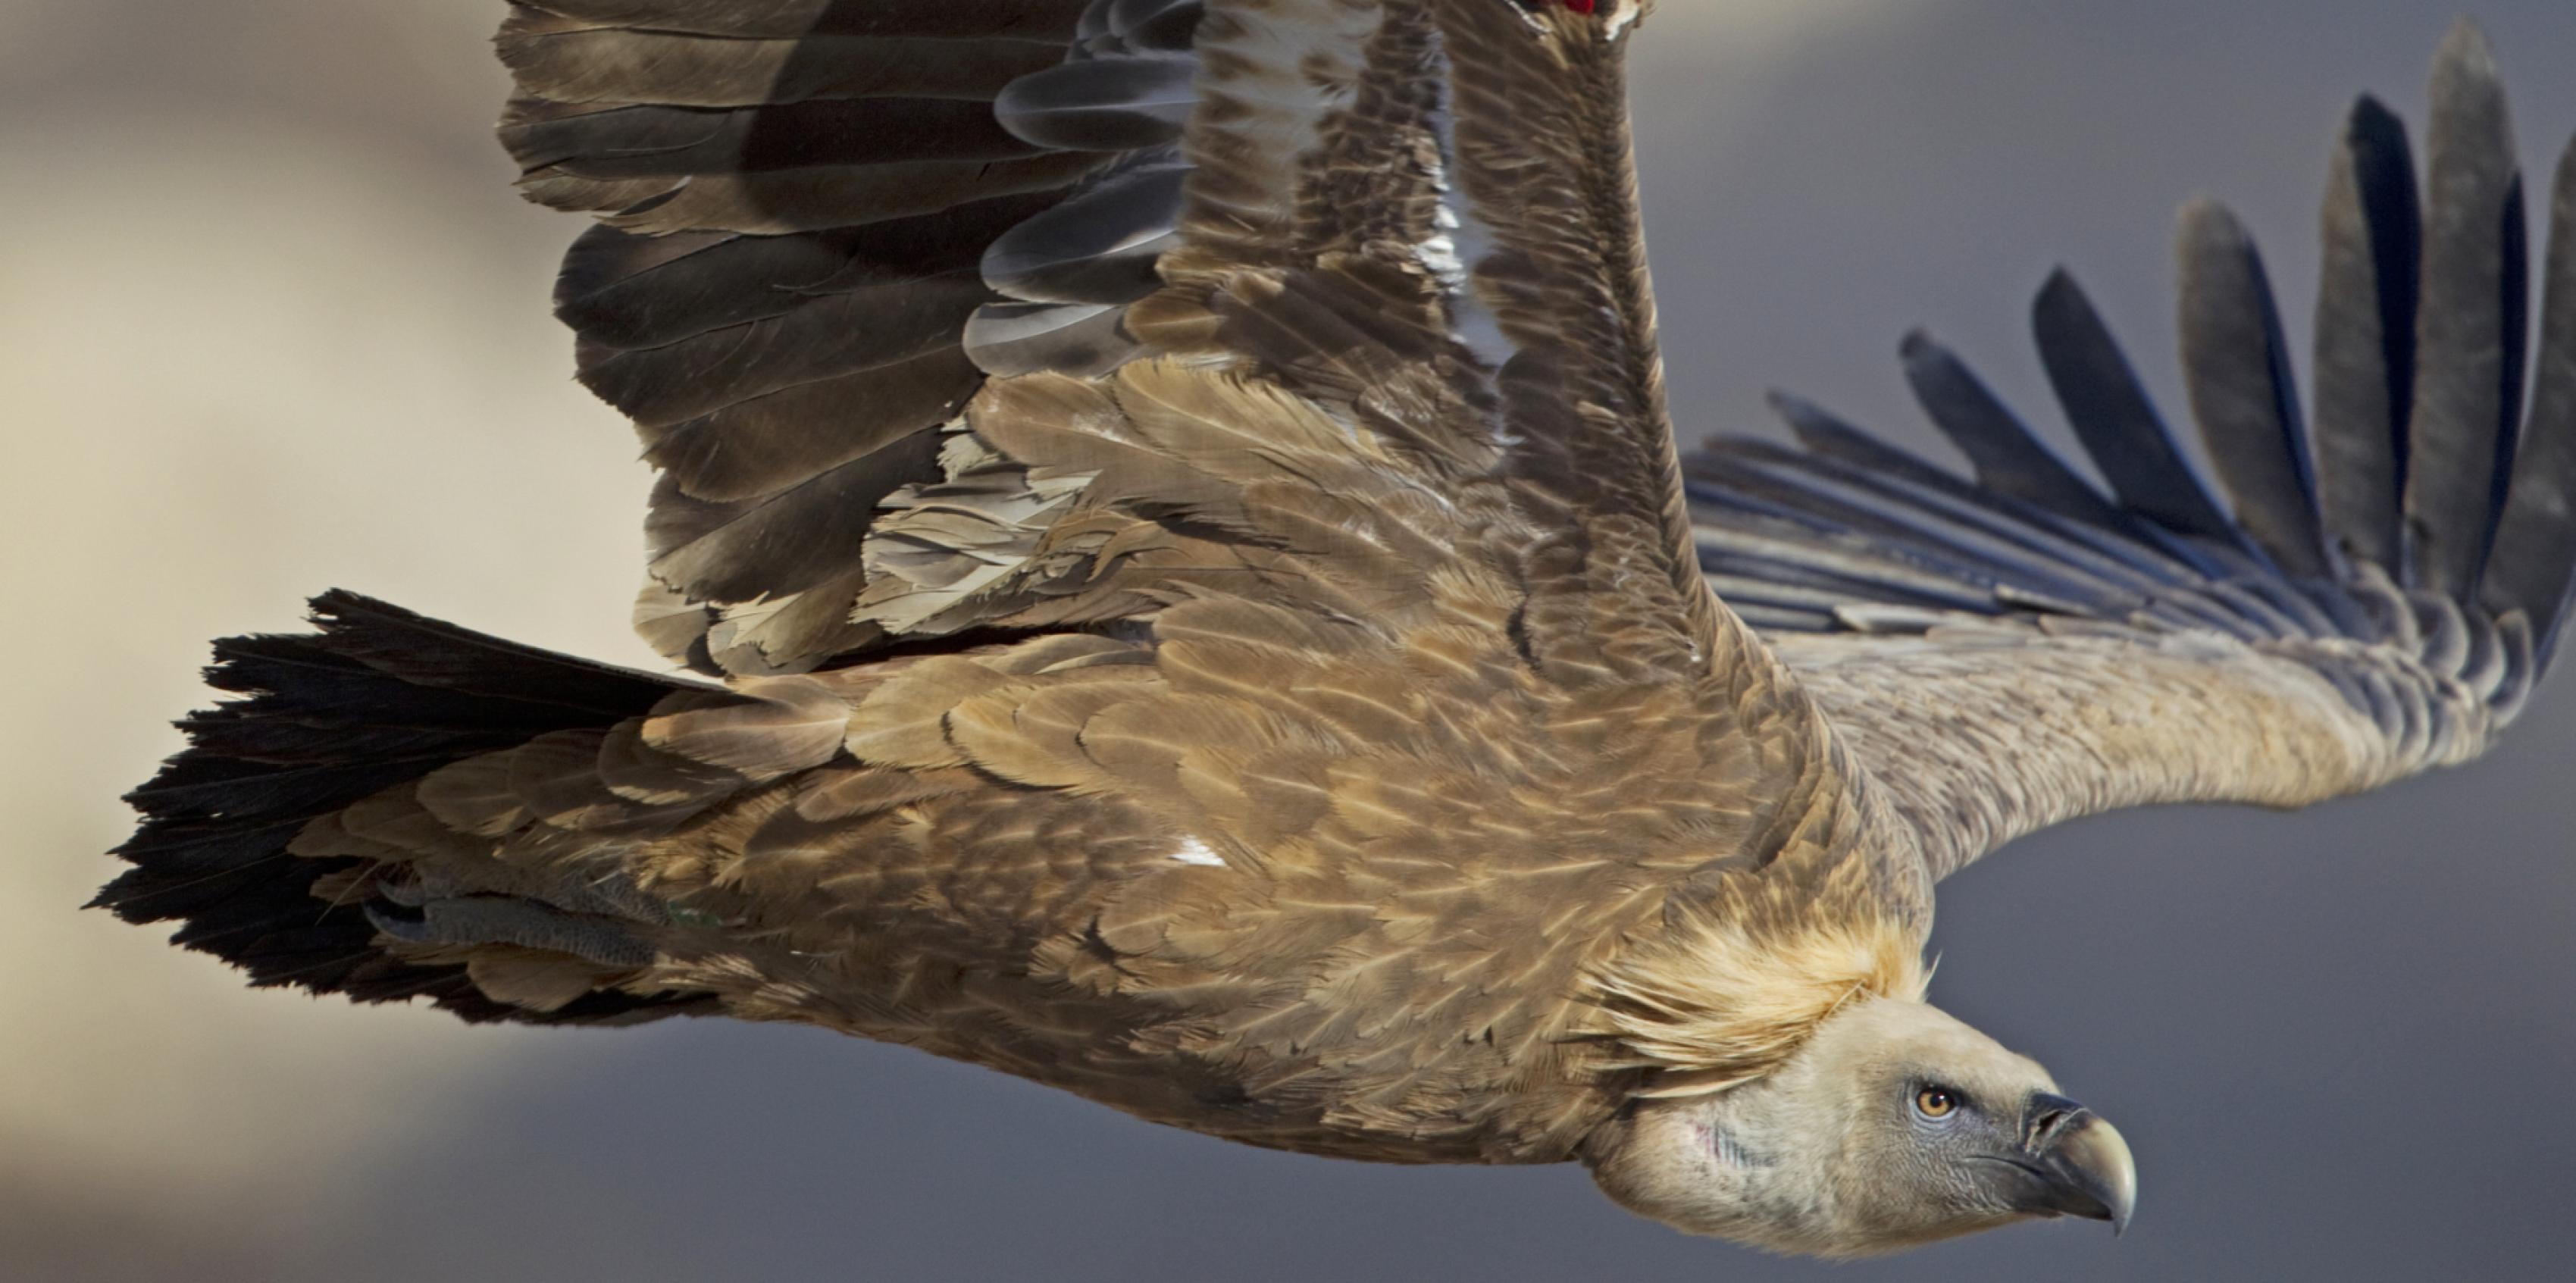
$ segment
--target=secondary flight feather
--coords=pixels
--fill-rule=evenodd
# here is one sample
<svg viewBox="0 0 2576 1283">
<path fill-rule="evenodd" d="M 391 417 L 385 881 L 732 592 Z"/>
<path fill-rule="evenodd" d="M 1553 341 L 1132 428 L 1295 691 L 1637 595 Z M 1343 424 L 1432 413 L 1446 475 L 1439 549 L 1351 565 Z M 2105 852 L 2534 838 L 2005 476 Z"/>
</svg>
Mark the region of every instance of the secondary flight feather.
<svg viewBox="0 0 2576 1283">
<path fill-rule="evenodd" d="M 341 591 L 314 600 L 318 633 L 223 640 L 209 681 L 239 697 L 185 721 L 192 745 L 132 797 L 145 817 L 101 903 L 275 983 L 528 1023 L 623 1023 L 691 1013 L 806 1022 L 1007 1070 L 1154 1120 L 1267 1147 L 1397 1162 L 1583 1162 L 1623 1205 L 1683 1229 L 1825 1256 L 1882 1252 L 2032 1216 L 2129 1217 L 2136 1177 L 2120 1134 L 2029 1062 L 1922 1001 L 1933 884 L 2013 836 L 2103 808 L 2178 800 L 2308 804 L 2482 753 L 2523 706 L 2555 648 L 2576 563 L 2576 164 L 2557 178 L 2535 361 L 2524 201 L 2492 58 L 2466 26 L 2440 52 L 2424 189 L 2402 123 L 2365 99 L 2334 156 L 2313 382 L 2304 397 L 2252 236 L 2212 203 L 2183 216 L 2182 353 L 2214 489 L 2196 469 L 2072 277 L 2053 278 L 2033 309 L 2039 353 L 2099 487 L 1929 336 L 1906 342 L 1905 372 L 1972 475 L 1900 452 L 1810 402 L 1781 398 L 1797 444 L 1729 436 L 1681 451 L 1666 410 L 1627 127 L 1624 58 L 1649 17 L 1635 0 L 527 0 L 498 40 L 519 87 L 501 129 L 531 199 L 597 217 L 568 254 L 556 296 L 586 384 L 631 416 L 657 468 L 637 626 L 686 676 L 628 672 L 520 647 Z"/>
</svg>

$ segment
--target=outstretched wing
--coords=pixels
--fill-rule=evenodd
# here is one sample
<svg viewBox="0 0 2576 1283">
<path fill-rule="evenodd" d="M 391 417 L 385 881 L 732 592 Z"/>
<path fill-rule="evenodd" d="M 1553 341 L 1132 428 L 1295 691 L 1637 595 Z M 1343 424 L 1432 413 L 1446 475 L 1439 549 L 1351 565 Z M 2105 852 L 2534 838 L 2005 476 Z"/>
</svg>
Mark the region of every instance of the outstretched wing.
<svg viewBox="0 0 2576 1283">
<path fill-rule="evenodd" d="M 1531 0 L 805 0 L 516 0 L 499 44 L 519 88 L 502 130 L 532 199 L 601 217 L 567 257 L 557 304 L 579 336 L 581 378 L 635 420 L 661 476 L 648 525 L 652 559 L 638 624 L 661 651 L 702 668 L 753 674 L 808 669 L 903 640 L 1117 619 L 1144 607 L 1112 563 L 1205 561 L 1202 549 L 1173 553 L 1174 531 L 1203 516 L 1187 488 L 1144 496 L 1069 554 L 1067 516 L 1111 509 L 1097 452 L 996 448 L 1036 404 L 1117 403 L 1118 370 L 1169 357 L 1258 377 L 1383 440 L 1419 483 L 1444 495 L 1479 480 L 1508 482 L 1559 536 L 1531 558 L 1532 576 L 1634 582 L 1637 557 L 1651 563 L 1673 654 L 1701 652 L 1715 609 L 1693 572 L 1661 388 L 1628 160 L 1621 60 L 1638 5 Z M 1517 354 L 1488 370 L 1455 337 L 1449 137 L 1454 92 L 1455 170 L 1495 245 L 1477 277 Z M 991 379 L 1029 380 L 1016 401 L 998 395 L 970 432 L 966 408 Z M 1562 622 L 1539 610 L 1536 637 Z"/>
<path fill-rule="evenodd" d="M 1922 405 L 1973 465 L 1973 483 L 1898 451 L 1803 401 L 1781 399 L 1801 447 L 1719 441 L 1687 460 L 1702 563 L 1712 583 L 1800 676 L 1846 744 L 1922 833 L 1937 876 L 2033 829 L 2094 811 L 2158 801 L 2232 800 L 2290 807 L 2479 755 L 2516 716 L 2558 642 L 2576 561 L 2576 149 L 2558 172 L 2537 373 L 2525 418 L 2527 283 L 2523 192 L 2490 52 L 2464 23 L 2436 62 L 2427 188 L 2420 202 L 2404 126 L 2373 100 L 2357 106 L 2337 153 L 2328 200 L 2310 432 L 2259 255 L 2239 222 L 2216 204 L 2196 203 L 2182 216 L 2182 345 L 2192 408 L 2228 507 L 2201 482 L 2073 279 L 2059 273 L 2039 296 L 2033 317 L 2044 366 L 2107 494 L 2050 451 L 1948 351 L 1919 334 L 1905 344 L 1905 368 Z"/>
<path fill-rule="evenodd" d="M 514 4 L 497 44 L 518 85 L 501 129 L 531 200 L 601 216 L 569 252 L 557 288 L 557 312 L 576 332 L 581 380 L 634 419 L 649 459 L 662 469 L 647 525 L 651 564 L 637 624 L 660 651 L 707 669 L 797 669 L 880 640 L 882 631 L 850 620 L 848 604 L 865 581 L 862 544 L 881 501 L 901 485 L 938 479 L 939 432 L 984 381 L 967 330 L 988 305 L 997 309 L 980 336 L 997 361 L 1085 363 L 1113 359 L 1099 315 L 1151 289 L 1153 240 L 1172 220 L 1178 128 L 1166 93 L 1175 74 L 1187 82 L 1193 5 L 1085 5 L 1082 0 L 973 0 L 927 5 L 809 0 L 556 0 Z M 1014 307 L 984 278 L 988 259 L 1003 283 L 1054 302 Z"/>
</svg>

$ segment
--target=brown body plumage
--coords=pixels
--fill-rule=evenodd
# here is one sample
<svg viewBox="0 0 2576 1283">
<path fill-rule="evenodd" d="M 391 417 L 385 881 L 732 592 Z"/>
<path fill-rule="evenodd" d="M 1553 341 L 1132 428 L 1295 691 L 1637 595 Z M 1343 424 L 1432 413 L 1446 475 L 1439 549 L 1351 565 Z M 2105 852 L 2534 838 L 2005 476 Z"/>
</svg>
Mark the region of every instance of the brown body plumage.
<svg viewBox="0 0 2576 1283">
<path fill-rule="evenodd" d="M 2473 36 L 2446 51 L 2420 352 L 2325 325 L 2319 491 L 2251 242 L 2210 209 L 2186 222 L 2186 356 L 2234 519 L 2190 475 L 2070 282 L 2042 298 L 2042 348 L 2114 495 L 2074 478 L 1937 347 L 1910 346 L 1909 371 L 1980 473 L 1972 487 L 1794 402 L 1805 451 L 1727 441 L 1683 457 L 1667 422 L 1626 129 L 1623 66 L 1636 0 L 961 0 L 939 5 L 544 0 L 516 5 L 500 45 L 522 88 L 503 129 L 534 199 L 603 216 L 568 259 L 560 300 L 590 386 L 634 416 L 657 465 L 644 635 L 720 685 L 583 667 L 340 594 L 320 600 L 321 636 L 228 642 L 217 683 L 253 695 L 197 722 L 198 746 L 136 796 L 149 818 L 106 902 L 280 981 L 377 1000 L 423 994 L 472 1018 L 614 1022 L 696 1011 L 813 1023 L 1019 1073 L 1154 1120 L 1266 1146 L 1384 1161 L 1589 1162 L 1621 1201 L 1675 1224 L 1795 1251 L 1876 1251 L 2031 1214 L 2127 1215 L 2126 1149 L 2034 1066 L 1920 1003 L 1933 882 L 2017 834 L 2108 806 L 2198 798 L 2298 805 L 2476 754 L 2518 707 L 2550 651 L 2576 546 L 2561 503 L 2576 452 L 2576 238 L 2560 233 L 2537 403 L 2517 461 L 2495 335 L 2445 322 L 2521 270 L 2518 241 L 2483 233 L 2502 111 Z M 2365 113 L 2330 213 L 2329 315 L 2397 321 L 2379 247 L 2419 234 L 2386 196 L 2386 141 Z M 1461 194 L 1488 242 L 1467 286 L 1451 238 Z M 2387 434 L 2412 430 L 2412 474 L 2381 467 Z M 2511 484 L 2471 493 L 2452 478 L 2481 464 Z"/>
</svg>

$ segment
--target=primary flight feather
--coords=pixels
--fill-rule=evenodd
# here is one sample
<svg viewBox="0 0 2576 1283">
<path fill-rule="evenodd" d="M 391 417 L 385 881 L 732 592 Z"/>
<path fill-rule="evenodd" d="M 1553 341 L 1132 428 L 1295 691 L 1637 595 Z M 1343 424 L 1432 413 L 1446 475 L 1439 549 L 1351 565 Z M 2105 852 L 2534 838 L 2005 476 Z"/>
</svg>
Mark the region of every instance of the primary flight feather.
<svg viewBox="0 0 2576 1283">
<path fill-rule="evenodd" d="M 2491 56 L 2465 25 L 2438 56 L 2424 190 L 2402 124 L 2365 99 L 2334 157 L 2312 383 L 2303 397 L 2251 235 L 2208 202 L 2182 220 L 2182 356 L 2215 491 L 2202 480 L 2072 277 L 2052 278 L 2032 316 L 2042 360 L 2100 489 L 1928 336 L 1907 340 L 1905 373 L 1974 479 L 1894 449 L 1807 401 L 1780 399 L 1798 444 L 1729 437 L 1681 452 L 1667 415 L 1627 132 L 1623 60 L 1646 15 L 1628 0 L 527 0 L 498 41 L 519 86 L 501 129 L 532 199 L 599 218 L 568 255 L 556 297 L 588 385 L 633 418 L 658 468 L 638 629 L 690 676 L 661 677 L 538 652 L 339 591 L 314 601 L 319 633 L 219 641 L 212 684 L 241 697 L 185 721 L 192 745 L 132 798 L 145 817 L 101 903 L 275 983 L 531 1023 L 623 1023 L 693 1013 L 812 1023 L 1015 1072 L 1153 1120 L 1259 1145 L 1384 1162 L 1585 1162 L 1612 1198 L 1678 1228 L 1824 1256 L 1877 1253 L 2032 1216 L 2129 1217 L 2136 1177 L 2122 1137 L 2030 1062 L 1923 1002 L 1923 949 L 1938 879 L 2022 833 L 2109 807 L 2196 799 L 2298 806 L 2476 756 L 2518 713 L 2556 648 L 2576 548 L 2576 163 L 2557 178 L 2535 361 L 2522 189 Z"/>
</svg>

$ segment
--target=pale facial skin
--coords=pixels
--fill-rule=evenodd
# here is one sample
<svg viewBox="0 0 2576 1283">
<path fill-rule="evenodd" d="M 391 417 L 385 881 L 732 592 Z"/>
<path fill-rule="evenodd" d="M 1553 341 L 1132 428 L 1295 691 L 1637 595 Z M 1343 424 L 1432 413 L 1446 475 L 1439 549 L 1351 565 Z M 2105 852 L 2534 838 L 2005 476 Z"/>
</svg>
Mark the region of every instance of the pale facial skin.
<svg viewBox="0 0 2576 1283">
<path fill-rule="evenodd" d="M 1876 1255 L 2028 1218 L 2078 1215 L 2125 1225 L 2135 1202 L 2135 1170 L 2126 1144 L 2111 1125 L 2061 1095 L 2045 1069 L 1925 1002 L 1871 998 L 1838 1011 L 1780 1070 L 1745 1086 L 1695 1097 L 1641 1101 L 1589 1138 L 1583 1157 L 1605 1193 L 1628 1209 L 1686 1232 L 1716 1236 L 1777 1252 L 1830 1256 Z"/>
</svg>

